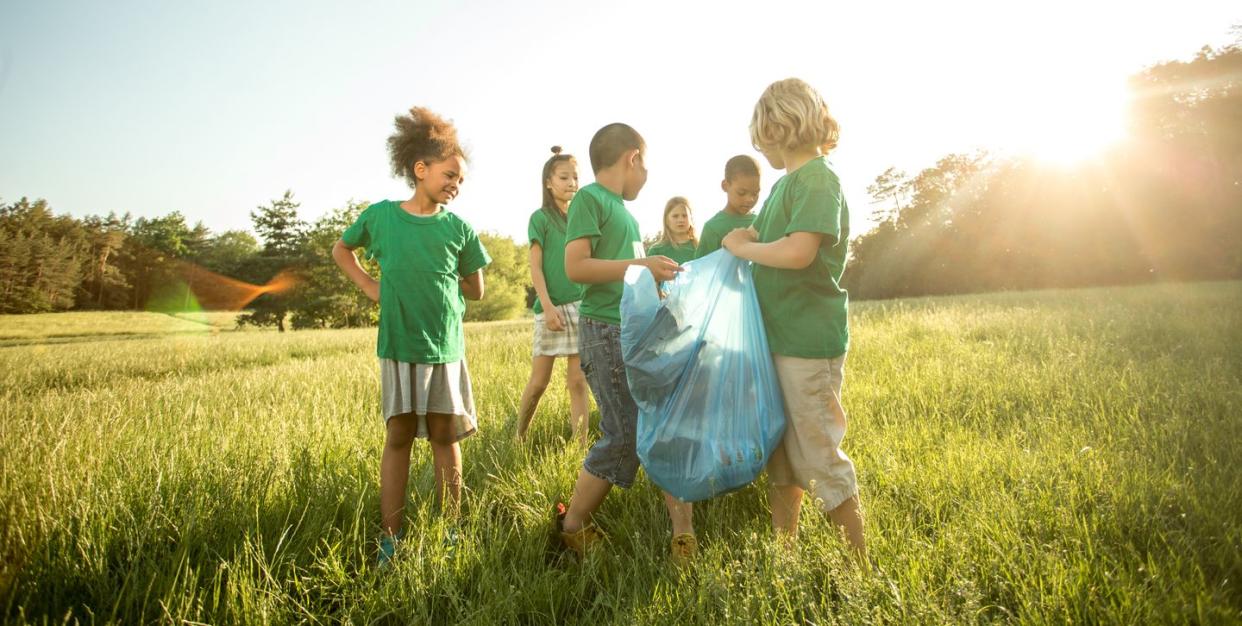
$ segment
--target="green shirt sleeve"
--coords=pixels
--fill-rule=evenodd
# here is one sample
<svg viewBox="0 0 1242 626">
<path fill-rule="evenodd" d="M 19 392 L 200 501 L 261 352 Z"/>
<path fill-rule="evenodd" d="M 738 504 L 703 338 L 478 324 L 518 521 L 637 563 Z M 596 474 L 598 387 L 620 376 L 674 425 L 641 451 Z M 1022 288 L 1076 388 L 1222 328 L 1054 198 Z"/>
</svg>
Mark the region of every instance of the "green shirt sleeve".
<svg viewBox="0 0 1242 626">
<path fill-rule="evenodd" d="M 825 240 L 823 245 L 830 247 L 836 244 L 840 237 L 843 197 L 838 180 L 824 176 L 802 181 L 792 189 L 792 196 L 789 221 L 784 233 L 786 236 L 795 232 L 805 232 L 820 233 L 831 237 L 831 240 Z"/>
<path fill-rule="evenodd" d="M 362 247 L 366 249 L 366 257 L 371 259 L 374 255 L 372 248 L 372 218 L 374 213 L 369 206 L 358 217 L 341 235 L 341 241 L 350 248 Z"/>
<path fill-rule="evenodd" d="M 600 223 L 600 204 L 590 193 L 577 193 L 573 198 L 568 209 L 566 240 L 567 242 L 582 238 L 590 238 L 592 242 L 592 250 L 594 250 L 594 243 L 602 234 Z"/>
<path fill-rule="evenodd" d="M 531 216 L 528 222 L 528 239 L 531 244 L 538 244 L 542 249 L 546 247 L 545 239 L 546 219 L 542 214 L 542 210 L 536 210 Z"/>
<path fill-rule="evenodd" d="M 473 229 L 468 224 L 464 224 L 465 242 L 459 254 L 458 267 L 461 276 L 468 276 L 478 271 L 490 263 L 491 259 Z"/>
</svg>

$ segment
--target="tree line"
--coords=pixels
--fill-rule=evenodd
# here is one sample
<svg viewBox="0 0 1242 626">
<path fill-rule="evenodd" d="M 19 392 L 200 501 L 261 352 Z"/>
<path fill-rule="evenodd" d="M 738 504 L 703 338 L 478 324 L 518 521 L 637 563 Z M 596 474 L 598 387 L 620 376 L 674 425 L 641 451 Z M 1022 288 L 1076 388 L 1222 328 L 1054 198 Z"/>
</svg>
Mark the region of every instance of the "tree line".
<svg viewBox="0 0 1242 626">
<path fill-rule="evenodd" d="M 948 155 L 913 176 L 889 167 L 869 188 L 879 225 L 855 241 L 843 280 L 853 297 L 886 298 L 1001 290 L 1124 284 L 1168 280 L 1234 279 L 1242 277 L 1242 51 L 1237 43 L 1220 49 L 1203 48 L 1192 60 L 1157 64 L 1132 77 L 1129 139 L 1097 160 L 1072 168 L 1051 166 L 1028 159 L 997 157 L 985 153 Z"/>
<path fill-rule="evenodd" d="M 948 155 L 913 176 L 889 167 L 869 188 L 879 226 L 854 240 L 843 281 L 853 297 L 867 299 L 1018 289 L 1126 284 L 1155 281 L 1242 278 L 1242 47 L 1237 43 L 1218 49 L 1203 48 L 1192 60 L 1161 63 L 1133 76 L 1130 139 L 1100 159 L 1070 169 L 984 153 Z M 328 250 L 367 204 L 351 202 L 311 222 L 301 220 L 293 193 L 289 192 L 250 213 L 255 235 L 237 230 L 214 233 L 200 222 L 191 226 L 179 212 L 149 219 L 113 214 L 80 218 L 55 214 L 43 199 L 0 204 L 0 314 L 92 309 L 183 310 L 193 308 L 246 309 L 238 323 L 292 328 L 339 328 L 374 324 L 378 309 L 337 269 Z M 467 320 L 507 319 L 521 315 L 530 286 L 526 245 L 496 234 L 480 234 L 494 262 L 487 270 L 487 298 L 467 305 Z M 359 256 L 365 268 L 378 276 L 377 264 Z"/>
<path fill-rule="evenodd" d="M 353 201 L 309 223 L 298 216 L 299 205 L 290 191 L 250 213 L 256 236 L 240 229 L 214 233 L 200 222 L 191 226 L 179 211 L 155 218 L 133 218 L 127 214 L 77 218 L 55 214 L 45 201 L 23 199 L 0 206 L 0 313 L 31 313 L 69 310 L 114 309 L 173 311 L 196 309 L 245 309 L 238 323 L 284 328 L 340 328 L 375 324 L 378 309 L 340 272 L 329 253 L 332 245 L 368 204 Z M 504 236 L 481 232 L 480 237 L 494 260 L 488 270 L 487 299 L 468 303 L 466 317 L 472 321 L 509 319 L 522 313 L 527 279 L 525 247 Z M 379 265 L 358 252 L 361 264 L 378 277 Z"/>
</svg>

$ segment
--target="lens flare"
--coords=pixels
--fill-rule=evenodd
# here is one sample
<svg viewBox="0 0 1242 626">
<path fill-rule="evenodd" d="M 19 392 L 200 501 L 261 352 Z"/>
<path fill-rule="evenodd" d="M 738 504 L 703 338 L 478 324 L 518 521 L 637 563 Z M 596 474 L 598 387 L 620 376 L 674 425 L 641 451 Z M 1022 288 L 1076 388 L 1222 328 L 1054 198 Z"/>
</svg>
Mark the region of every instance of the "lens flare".
<svg viewBox="0 0 1242 626">
<path fill-rule="evenodd" d="M 187 296 L 183 310 L 204 310 L 235 311 L 240 310 L 263 294 L 286 294 L 299 285 L 302 280 L 291 270 L 283 270 L 264 285 L 256 285 L 216 273 L 190 262 L 178 262 L 177 271 L 184 282 Z"/>
</svg>

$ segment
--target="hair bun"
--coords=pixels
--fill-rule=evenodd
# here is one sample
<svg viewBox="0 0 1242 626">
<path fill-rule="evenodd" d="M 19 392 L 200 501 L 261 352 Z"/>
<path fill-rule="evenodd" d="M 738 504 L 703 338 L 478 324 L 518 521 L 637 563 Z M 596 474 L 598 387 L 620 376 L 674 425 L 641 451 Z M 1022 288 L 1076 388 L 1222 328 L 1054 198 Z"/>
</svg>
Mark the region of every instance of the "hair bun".
<svg viewBox="0 0 1242 626">
<path fill-rule="evenodd" d="M 555 155 L 559 155 L 563 151 L 562 147 L 558 145 L 555 145 L 551 147 L 551 152 Z"/>
</svg>

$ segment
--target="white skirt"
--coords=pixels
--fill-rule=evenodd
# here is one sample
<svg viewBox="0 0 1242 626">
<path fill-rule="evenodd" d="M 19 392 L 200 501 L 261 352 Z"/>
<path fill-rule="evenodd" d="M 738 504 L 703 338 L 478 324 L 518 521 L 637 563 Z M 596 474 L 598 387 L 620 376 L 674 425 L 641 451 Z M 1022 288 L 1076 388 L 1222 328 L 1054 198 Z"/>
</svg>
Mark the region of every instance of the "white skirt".
<svg viewBox="0 0 1242 626">
<path fill-rule="evenodd" d="M 455 441 L 459 441 L 477 431 L 477 422 L 472 390 L 466 360 L 442 364 L 415 364 L 380 358 L 383 415 L 386 422 L 392 416 L 414 413 L 418 418 L 417 437 L 428 438 L 426 419 L 428 413 L 448 415 L 452 417 Z"/>
</svg>

